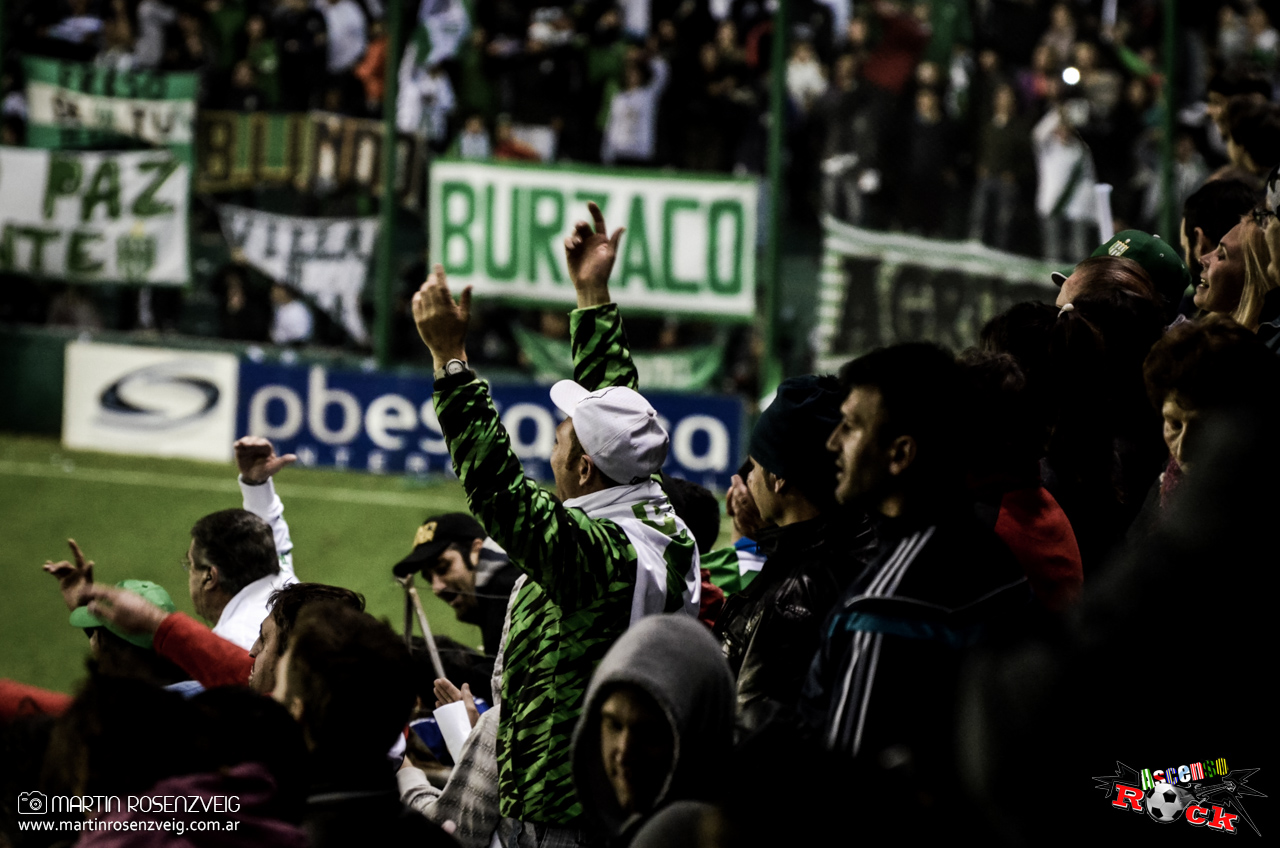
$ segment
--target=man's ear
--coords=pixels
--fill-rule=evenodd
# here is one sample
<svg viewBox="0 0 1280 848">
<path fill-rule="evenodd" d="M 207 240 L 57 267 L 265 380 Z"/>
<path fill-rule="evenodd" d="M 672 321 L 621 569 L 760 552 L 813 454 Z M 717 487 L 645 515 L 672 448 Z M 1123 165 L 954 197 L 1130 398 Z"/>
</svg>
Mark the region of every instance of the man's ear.
<svg viewBox="0 0 1280 848">
<path fill-rule="evenodd" d="M 217 565 L 210 566 L 201 582 L 206 591 L 217 589 L 220 585 L 220 575 Z"/>
<path fill-rule="evenodd" d="M 1194 229 L 1196 249 L 1197 254 L 1202 255 L 1210 248 L 1209 242 L 1201 226 Z"/>
<path fill-rule="evenodd" d="M 590 456 L 583 454 L 579 460 L 579 466 L 577 470 L 580 486 L 584 486 L 588 483 L 596 469 L 593 461 Z"/>
<path fill-rule="evenodd" d="M 292 696 L 289 700 L 288 708 L 289 712 L 295 721 L 301 722 L 304 712 L 304 703 L 300 696 Z"/>
<path fill-rule="evenodd" d="M 485 541 L 483 538 L 478 538 L 473 541 L 470 552 L 469 563 L 473 570 L 478 564 L 479 557 Z"/>
<path fill-rule="evenodd" d="M 918 452 L 918 446 L 913 437 L 906 435 L 900 435 L 893 440 L 888 449 L 889 467 L 890 474 L 894 476 L 901 476 L 915 460 Z"/>
<path fill-rule="evenodd" d="M 770 490 L 775 494 L 781 494 L 786 487 L 786 482 L 784 478 L 776 476 L 769 472 L 764 472 L 766 475 L 766 482 Z"/>
</svg>

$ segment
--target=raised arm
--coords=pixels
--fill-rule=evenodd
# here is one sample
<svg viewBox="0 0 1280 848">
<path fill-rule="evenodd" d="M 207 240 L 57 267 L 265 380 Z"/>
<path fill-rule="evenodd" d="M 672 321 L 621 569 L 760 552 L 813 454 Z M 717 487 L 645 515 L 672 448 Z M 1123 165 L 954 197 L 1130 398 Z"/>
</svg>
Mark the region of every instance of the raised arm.
<svg viewBox="0 0 1280 848">
<path fill-rule="evenodd" d="M 215 634 L 203 625 L 180 612 L 169 613 L 137 594 L 117 587 L 97 585 L 88 587 L 81 593 L 81 600 L 88 602 L 89 611 L 105 622 L 109 622 L 124 632 L 152 636 L 154 651 L 178 666 L 207 688 L 226 685 L 247 686 L 254 659 L 243 648 Z"/>
<path fill-rule="evenodd" d="M 565 241 L 566 263 L 577 297 L 578 308 L 570 314 L 571 345 L 574 362 L 574 381 L 591 391 L 610 386 L 622 386 L 639 389 L 638 378 L 617 306 L 611 299 L 608 282 L 625 228 L 620 226 L 609 236 L 602 212 L 593 201 L 587 206 L 594 223 L 579 221 Z"/>
<path fill-rule="evenodd" d="M 435 407 L 441 428 L 473 514 L 516 564 L 565 610 L 580 609 L 615 591 L 630 597 L 632 581 L 612 568 L 625 562 L 626 535 L 614 525 L 590 520 L 581 510 L 566 508 L 549 492 L 526 477 L 489 396 L 487 385 L 468 370 L 447 376 L 441 369 L 453 359 L 465 360 L 465 335 L 470 306 L 470 288 L 455 303 L 449 292 L 442 267 L 438 265 L 413 300 L 413 310 L 419 333 L 436 362 Z"/>
<path fill-rule="evenodd" d="M 270 441 L 264 438 L 253 436 L 245 436 L 234 443 L 235 458 L 239 471 L 239 480 L 243 501 L 243 508 L 266 521 L 271 528 L 281 570 L 290 574 L 294 573 L 292 554 L 293 547 L 287 522 L 283 517 L 283 505 L 274 488 L 273 477 L 278 471 L 296 461 L 296 455 L 277 456 Z"/>
</svg>

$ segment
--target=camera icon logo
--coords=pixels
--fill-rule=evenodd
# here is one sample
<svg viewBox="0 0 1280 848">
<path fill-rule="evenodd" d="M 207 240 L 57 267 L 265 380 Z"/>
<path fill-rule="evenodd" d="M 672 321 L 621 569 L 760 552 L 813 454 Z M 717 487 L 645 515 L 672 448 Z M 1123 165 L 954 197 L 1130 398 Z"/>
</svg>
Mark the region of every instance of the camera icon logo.
<svg viewBox="0 0 1280 848">
<path fill-rule="evenodd" d="M 48 813 L 48 803 L 47 796 L 41 791 L 28 791 L 19 794 L 17 802 L 17 812 L 21 815 L 42 815 Z"/>
</svg>

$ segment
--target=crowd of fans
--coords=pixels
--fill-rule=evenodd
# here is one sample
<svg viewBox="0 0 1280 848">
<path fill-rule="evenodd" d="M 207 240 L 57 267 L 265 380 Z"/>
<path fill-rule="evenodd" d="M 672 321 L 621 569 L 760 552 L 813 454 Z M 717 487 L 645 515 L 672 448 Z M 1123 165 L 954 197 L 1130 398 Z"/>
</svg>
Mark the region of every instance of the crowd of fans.
<svg viewBox="0 0 1280 848">
<path fill-rule="evenodd" d="M 1110 184 L 1114 228 L 1162 229 L 1164 118 L 1171 111 L 1174 209 L 1210 175 L 1238 177 L 1256 188 L 1280 136 L 1275 94 L 1280 55 L 1275 3 L 1264 0 L 1179 4 L 1168 104 L 1162 3 L 1025 0 L 790 0 L 785 81 L 786 185 L 781 207 L 792 227 L 813 228 L 822 213 L 862 226 L 984 242 L 999 249 L 1066 262 L 1099 241 L 1095 185 Z M 381 115 L 386 61 L 399 62 L 398 125 L 428 138 L 433 149 L 466 158 L 601 163 L 763 176 L 767 151 L 773 6 L 756 0 L 593 0 L 576 3 L 438 0 L 402 4 L 405 54 L 389 58 L 383 0 L 207 1 L 62 0 L 11 4 L 5 12 L 14 25 L 5 59 L 4 123 L 9 141 L 20 141 L 25 110 L 19 57 L 24 53 L 87 61 L 112 69 L 194 70 L 202 74 L 201 108 L 288 111 L 319 109 L 366 117 Z M 248 267 L 234 264 L 202 278 L 195 296 L 159 291 L 130 294 L 20 289 L 3 308 L 4 318 L 93 328 L 178 330 L 272 344 L 353 346 L 340 327 L 292 293 L 278 291 Z M 534 329 L 546 318 L 505 310 L 491 318 L 482 355 L 492 365 L 521 366 L 518 346 L 501 329 L 518 320 Z M 752 391 L 753 339 L 737 333 L 722 389 Z M 679 330 L 685 342 L 724 343 L 703 327 Z M 637 325 L 646 340 L 663 338 L 666 328 Z M 212 233 L 217 225 L 207 209 L 197 222 Z M 412 338 L 402 337 L 397 354 L 413 355 Z M 272 321 L 283 310 L 298 320 Z"/>
<path fill-rule="evenodd" d="M 895 344 L 852 359 L 835 374 L 787 378 L 752 429 L 746 461 L 725 498 L 734 542 L 716 549 L 722 507 L 708 490 L 661 474 L 670 439 L 639 387 L 622 318 L 607 285 L 621 239 L 594 205 L 564 242 L 578 307 L 569 316 L 575 376 L 550 388 L 562 419 L 551 458 L 554 493 L 527 479 L 487 391 L 467 357 L 471 291 L 454 296 L 438 264 L 411 301 L 415 328 L 435 367 L 434 407 L 472 514 L 428 516 L 392 573 L 403 580 L 419 572 L 460 620 L 480 626 L 484 650 L 423 643 L 366 614 L 362 597 L 342 587 L 297 581 L 291 537 L 272 479 L 295 459 L 252 436 L 234 445 L 244 504 L 197 520 L 184 561 L 193 608 L 213 629 L 177 611 L 163 586 L 131 579 L 104 586 L 74 541 L 71 560 L 45 563 L 94 656 L 75 697 L 0 680 L 0 837 L 15 845 L 55 844 L 56 837 L 19 828 L 32 796 L 91 799 L 50 813 L 81 831 L 77 845 L 287 845 L 738 846 L 829 840 L 834 832 L 872 840 L 981 838 L 1017 844 L 1078 844 L 1124 822 L 1092 783 L 1120 757 L 1141 766 L 1222 753 L 1235 766 L 1213 810 L 1220 828 L 1255 829 L 1246 760 L 1264 762 L 1266 602 L 1256 566 L 1273 558 L 1280 381 L 1280 164 L 1262 187 L 1211 180 L 1186 200 L 1183 252 L 1141 230 L 1123 230 L 1059 276 L 1058 304 L 1020 303 L 987 323 L 979 347 L 957 354 L 928 343 Z M 1170 681 L 1208 674 L 1213 685 L 1172 696 L 1195 711 L 1194 752 L 1170 754 L 1182 736 L 1135 731 L 1170 703 Z M 442 708 L 461 702 L 471 731 L 450 744 Z M 163 807 L 171 795 L 203 802 L 197 809 Z M 1069 813 L 1045 814 L 1046 787 Z M 194 823 L 222 828 L 213 840 Z"/>
</svg>

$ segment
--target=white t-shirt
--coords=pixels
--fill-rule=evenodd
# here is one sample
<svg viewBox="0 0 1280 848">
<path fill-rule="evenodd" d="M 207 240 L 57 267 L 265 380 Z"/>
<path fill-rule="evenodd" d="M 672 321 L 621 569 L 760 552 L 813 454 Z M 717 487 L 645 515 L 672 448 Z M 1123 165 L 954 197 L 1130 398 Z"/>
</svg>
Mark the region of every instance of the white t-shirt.
<svg viewBox="0 0 1280 848">
<path fill-rule="evenodd" d="M 359 6 L 352 0 L 341 0 L 333 4 L 320 0 L 316 6 L 326 20 L 328 53 L 327 70 L 332 74 L 345 72 L 355 65 L 363 55 L 367 46 L 367 37 L 365 17 Z"/>
<path fill-rule="evenodd" d="M 177 17 L 176 11 L 158 0 L 142 0 L 137 9 L 138 31 L 133 50 L 133 64 L 135 69 L 152 69 L 157 67 L 163 58 L 165 49 L 165 27 L 174 22 Z"/>
<path fill-rule="evenodd" d="M 314 320 L 307 305 L 298 299 L 276 306 L 270 331 L 271 342 L 279 345 L 309 341 L 312 335 Z"/>
<path fill-rule="evenodd" d="M 240 480 L 244 509 L 263 519 L 271 527 L 279 562 L 279 572 L 252 582 L 235 595 L 223 610 L 216 625 L 211 629 L 214 633 L 249 651 L 258 637 L 260 625 L 269 612 L 268 599 L 274 591 L 297 581 L 292 563 L 292 544 L 287 523 L 283 519 L 283 504 L 276 494 L 271 479 L 260 485 L 251 485 Z"/>
<path fill-rule="evenodd" d="M 602 147 L 602 161 L 612 164 L 619 156 L 644 161 L 652 160 L 656 151 L 656 129 L 659 101 L 667 82 L 669 71 L 665 60 L 656 57 L 651 63 L 652 77 L 648 85 L 638 88 L 619 92 L 612 99 Z"/>
</svg>

